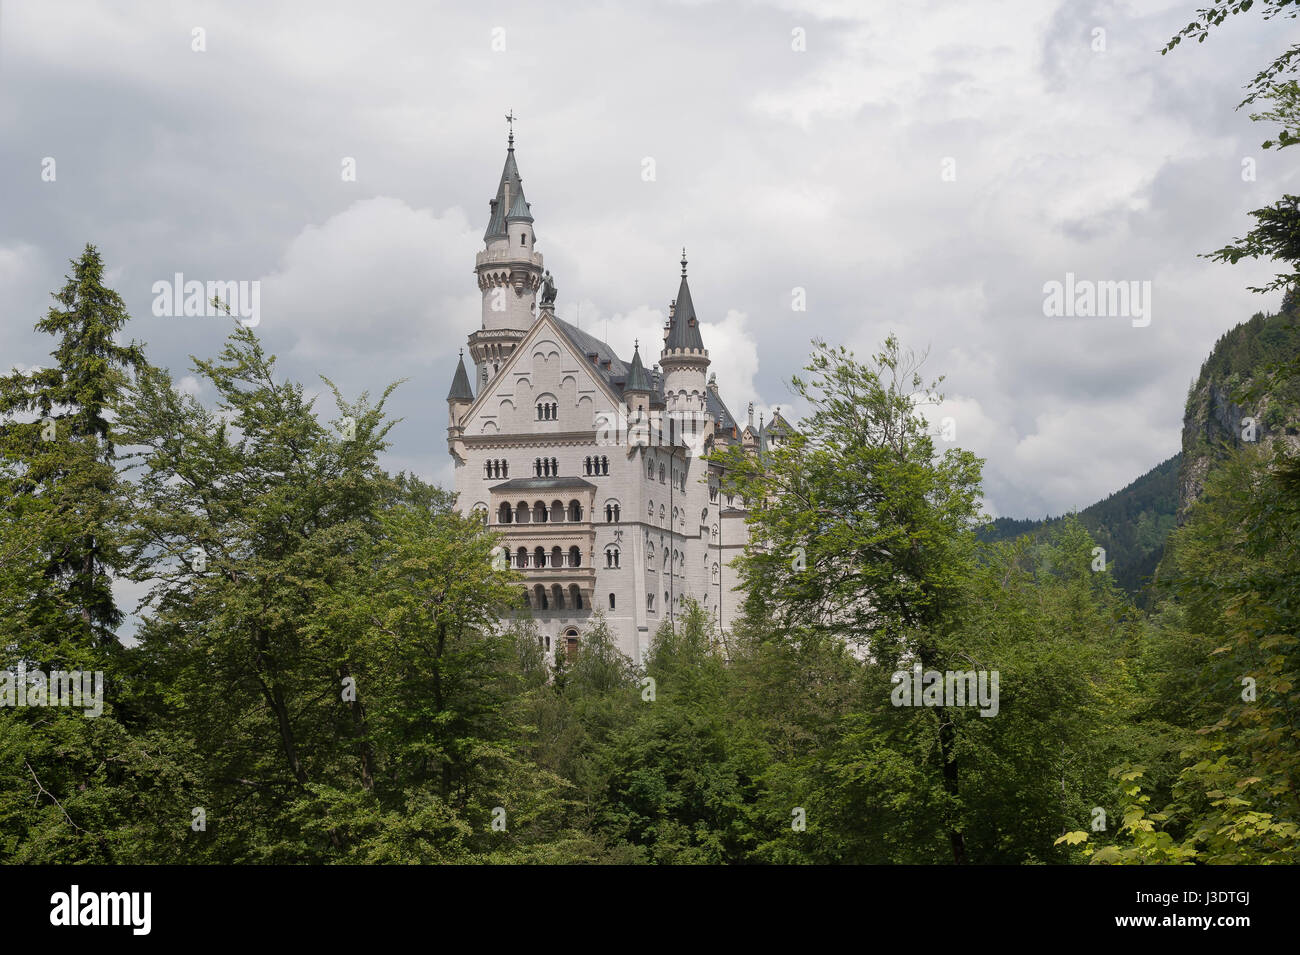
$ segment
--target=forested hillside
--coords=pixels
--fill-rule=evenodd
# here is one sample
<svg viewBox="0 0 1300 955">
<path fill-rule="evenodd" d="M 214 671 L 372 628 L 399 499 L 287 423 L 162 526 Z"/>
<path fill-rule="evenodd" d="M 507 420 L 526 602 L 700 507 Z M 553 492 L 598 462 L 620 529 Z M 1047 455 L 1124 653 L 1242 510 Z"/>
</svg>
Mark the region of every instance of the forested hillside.
<svg viewBox="0 0 1300 955">
<path fill-rule="evenodd" d="M 1137 595 L 1154 574 L 1164 550 L 1165 543 L 1176 522 L 1181 455 L 1174 455 L 1121 490 L 1074 515 L 1106 552 L 1106 559 L 1118 585 L 1130 595 Z M 1065 517 L 1037 520 L 995 519 L 980 531 L 980 539 L 987 542 L 1007 541 L 1027 534 L 1040 543 L 1058 529 Z"/>
</svg>

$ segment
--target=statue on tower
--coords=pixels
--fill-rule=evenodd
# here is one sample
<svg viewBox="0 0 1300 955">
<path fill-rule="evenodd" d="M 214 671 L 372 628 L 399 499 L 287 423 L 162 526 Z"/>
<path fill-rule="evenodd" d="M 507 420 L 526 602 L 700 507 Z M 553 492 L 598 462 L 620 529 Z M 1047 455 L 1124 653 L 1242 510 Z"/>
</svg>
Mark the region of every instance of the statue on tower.
<svg viewBox="0 0 1300 955">
<path fill-rule="evenodd" d="M 549 305 L 553 305 L 556 297 L 557 291 L 550 272 L 546 270 L 543 275 L 541 304 L 544 306 Z"/>
</svg>

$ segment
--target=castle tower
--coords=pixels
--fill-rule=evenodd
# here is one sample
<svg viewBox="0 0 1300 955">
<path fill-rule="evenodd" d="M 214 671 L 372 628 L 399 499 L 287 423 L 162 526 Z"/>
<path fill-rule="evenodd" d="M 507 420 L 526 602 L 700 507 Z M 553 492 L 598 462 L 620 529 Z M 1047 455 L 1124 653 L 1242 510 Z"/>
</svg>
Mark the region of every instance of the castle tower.
<svg viewBox="0 0 1300 955">
<path fill-rule="evenodd" d="M 668 416 L 704 415 L 706 411 L 707 391 L 706 379 L 710 361 L 708 353 L 704 348 L 687 278 L 687 260 L 683 249 L 681 281 L 677 297 L 664 333 L 664 344 L 660 360 L 664 375 L 663 388 Z"/>
<path fill-rule="evenodd" d="M 627 380 L 623 388 L 623 393 L 628 406 L 627 410 L 629 417 L 647 419 L 650 413 L 654 392 L 654 386 L 643 365 L 639 352 L 639 340 L 634 346 L 634 353 Z"/>
<path fill-rule="evenodd" d="M 514 152 L 513 128 L 511 124 L 506 159 L 495 198 L 491 200 L 489 221 L 484 237 L 485 249 L 477 254 L 475 269 L 482 298 L 481 328 L 470 336 L 469 343 L 476 370 L 475 390 L 480 392 L 484 383 L 495 376 L 533 323 L 537 292 L 542 281 L 543 257 L 535 251 L 534 222 L 529 204 L 525 198 Z M 512 124 L 513 116 L 506 116 Z"/>
</svg>

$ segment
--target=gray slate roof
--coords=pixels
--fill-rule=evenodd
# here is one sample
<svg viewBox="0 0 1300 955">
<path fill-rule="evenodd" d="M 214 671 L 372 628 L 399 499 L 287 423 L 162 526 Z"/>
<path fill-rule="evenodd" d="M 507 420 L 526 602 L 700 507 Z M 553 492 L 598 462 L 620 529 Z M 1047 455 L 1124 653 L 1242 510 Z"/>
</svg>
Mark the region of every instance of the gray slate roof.
<svg viewBox="0 0 1300 955">
<path fill-rule="evenodd" d="M 703 350 L 703 345 L 686 275 L 683 273 L 665 347 L 669 350 L 682 349 Z"/>
<path fill-rule="evenodd" d="M 639 360 L 639 352 L 635 353 L 631 367 L 624 362 L 603 342 L 573 325 L 557 317 L 553 320 L 570 340 L 578 354 L 584 358 L 593 352 L 597 357 L 597 365 L 587 365 L 588 370 L 602 378 L 615 394 L 621 397 L 629 387 L 636 364 Z M 736 427 L 736 421 L 720 397 L 711 390 L 706 390 L 706 409 L 715 421 L 721 416 L 723 429 Z M 641 370 L 646 379 L 647 387 L 661 404 L 665 400 L 662 373 L 649 373 L 642 366 Z M 603 364 L 608 359 L 611 367 L 607 370 Z"/>
<path fill-rule="evenodd" d="M 462 352 L 447 399 L 448 401 L 457 400 L 473 401 L 474 396 L 468 378 L 466 369 L 463 360 Z"/>
<path fill-rule="evenodd" d="M 513 146 L 508 148 L 507 156 L 495 198 L 490 202 L 491 210 L 490 220 L 484 236 L 485 243 L 507 235 L 505 220 L 508 214 L 513 214 L 514 205 L 523 202 L 525 213 L 531 219 L 526 201 L 523 196 L 522 183 L 515 160 Z M 506 210 L 504 202 L 507 182 L 512 199 L 512 209 Z"/>
<path fill-rule="evenodd" d="M 491 486 L 490 490 L 506 492 L 515 491 L 533 491 L 571 489 L 594 489 L 595 485 L 578 477 L 533 477 L 511 479 L 503 483 Z"/>
</svg>

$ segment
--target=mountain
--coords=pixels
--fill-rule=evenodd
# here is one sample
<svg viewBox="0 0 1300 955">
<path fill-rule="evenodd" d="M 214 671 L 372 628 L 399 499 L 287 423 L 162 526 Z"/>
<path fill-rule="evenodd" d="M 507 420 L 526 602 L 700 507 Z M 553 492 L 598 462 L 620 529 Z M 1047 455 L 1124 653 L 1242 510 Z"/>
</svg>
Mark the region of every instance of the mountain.
<svg viewBox="0 0 1300 955">
<path fill-rule="evenodd" d="M 1206 476 L 1217 460 L 1248 441 L 1270 442 L 1281 440 L 1300 451 L 1300 432 L 1294 424 L 1300 417 L 1300 377 L 1280 370 L 1300 362 L 1300 291 L 1287 294 L 1277 314 L 1259 313 L 1221 336 L 1188 392 L 1183 422 L 1181 451 L 1122 489 L 1076 515 L 1103 549 L 1117 582 L 1129 593 L 1138 596 L 1159 565 L 1169 533 L 1180 523 L 1204 487 Z M 991 543 L 1027 535 L 1038 539 L 1065 519 L 1060 517 L 1039 520 L 998 518 L 981 530 L 980 539 Z"/>
<path fill-rule="evenodd" d="M 1271 374 L 1277 365 L 1294 362 L 1300 354 L 1300 296 L 1293 292 L 1284 300 L 1282 310 L 1276 314 L 1259 313 L 1221 336 L 1187 396 L 1182 439 L 1182 466 L 1179 478 L 1179 521 L 1201 493 L 1207 473 L 1217 459 L 1248 441 L 1267 442 L 1284 440 L 1295 448 L 1298 442 L 1295 424 L 1300 403 L 1300 380 L 1292 376 Z"/>
<path fill-rule="evenodd" d="M 1137 594 L 1158 565 L 1168 535 L 1175 525 L 1179 502 L 1179 482 L 1181 455 L 1177 454 L 1150 470 L 1121 490 L 1079 512 L 1076 516 L 1106 552 L 1106 560 L 1117 582 L 1128 593 Z M 1063 521 L 1063 516 L 1041 520 L 998 518 L 981 530 L 980 539 L 989 542 L 1013 539 L 1026 534 L 1039 538 Z"/>
</svg>

